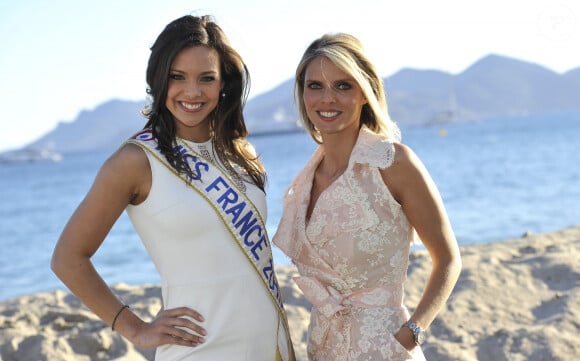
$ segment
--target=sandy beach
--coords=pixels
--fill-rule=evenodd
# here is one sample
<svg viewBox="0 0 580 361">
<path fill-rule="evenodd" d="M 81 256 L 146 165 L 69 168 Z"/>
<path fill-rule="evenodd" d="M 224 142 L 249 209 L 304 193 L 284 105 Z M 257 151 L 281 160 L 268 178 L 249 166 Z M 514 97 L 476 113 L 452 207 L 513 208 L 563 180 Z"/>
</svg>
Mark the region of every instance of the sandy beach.
<svg viewBox="0 0 580 361">
<path fill-rule="evenodd" d="M 459 282 L 445 308 L 430 328 L 424 351 L 428 360 L 502 361 L 579 360 L 580 353 L 580 226 L 544 234 L 528 234 L 521 238 L 488 244 L 462 247 L 463 269 Z M 59 291 L 29 295 L 0 302 L 0 361 L 82 361 L 109 360 L 124 361 L 153 360 L 153 351 L 137 349 L 109 328 L 68 293 Z M 279 280 L 283 289 L 293 339 L 299 361 L 306 361 L 305 341 L 310 306 L 292 280 L 297 273 L 292 266 L 277 267 Z M 133 310 L 145 319 L 151 319 L 161 307 L 159 285 L 133 286 L 118 284 L 113 289 Z M 412 310 L 419 298 L 430 271 L 430 261 L 426 251 L 412 251 L 405 303 Z"/>
</svg>

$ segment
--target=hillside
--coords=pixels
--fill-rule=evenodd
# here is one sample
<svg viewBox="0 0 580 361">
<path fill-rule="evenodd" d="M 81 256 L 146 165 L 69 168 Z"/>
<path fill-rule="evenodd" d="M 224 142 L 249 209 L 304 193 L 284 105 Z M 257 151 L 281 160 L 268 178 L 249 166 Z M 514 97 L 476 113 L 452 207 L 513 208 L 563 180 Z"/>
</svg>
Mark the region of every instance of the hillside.
<svg viewBox="0 0 580 361">
<path fill-rule="evenodd" d="M 559 74 L 536 64 L 493 54 L 480 59 L 458 75 L 435 70 L 403 69 L 384 79 L 390 116 L 400 124 L 421 124 L 478 120 L 501 115 L 514 115 L 572 110 L 580 110 L 580 67 L 563 74 Z M 82 111 L 75 120 L 69 123 L 61 123 L 52 131 L 25 148 L 42 149 L 50 146 L 51 150 L 61 153 L 66 153 L 113 149 L 144 125 L 146 120 L 140 113 L 146 101 L 111 100 L 90 111 Z M 245 111 L 248 129 L 253 135 L 266 133 L 299 130 L 297 110 L 293 95 L 293 79 L 289 79 L 270 91 L 249 99 Z"/>
</svg>

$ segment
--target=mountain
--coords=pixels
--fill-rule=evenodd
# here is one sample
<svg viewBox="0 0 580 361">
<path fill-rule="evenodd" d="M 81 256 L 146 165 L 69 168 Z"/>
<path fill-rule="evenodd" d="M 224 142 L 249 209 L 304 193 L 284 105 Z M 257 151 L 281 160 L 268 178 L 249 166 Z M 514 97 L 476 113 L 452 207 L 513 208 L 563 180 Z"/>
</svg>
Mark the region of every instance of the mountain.
<svg viewBox="0 0 580 361">
<path fill-rule="evenodd" d="M 505 115 L 518 115 L 573 110 L 580 110 L 580 67 L 564 74 L 559 74 L 539 65 L 493 54 L 481 59 L 461 73 L 455 75 L 433 70 L 422 70 L 404 69 L 385 80 L 385 85 L 392 118 L 400 123 L 416 123 L 420 124 L 441 121 L 467 121 Z"/>
<path fill-rule="evenodd" d="M 436 70 L 421 70 L 405 68 L 384 79 L 390 116 L 400 124 L 423 124 L 456 121 L 469 121 L 498 116 L 580 110 L 580 66 L 561 75 L 539 65 L 499 55 L 491 54 L 477 61 L 464 71 L 456 75 Z M 42 149 L 47 148 L 60 153 L 67 153 L 115 149 L 128 137 L 143 127 L 146 119 L 139 113 L 146 103 L 142 101 L 111 100 L 90 111 L 82 111 L 73 122 L 59 124 L 55 129 L 29 145 L 24 149 Z M 270 91 L 249 99 L 245 109 L 246 122 L 250 133 L 254 135 L 276 132 L 300 130 L 295 102 L 293 96 L 293 79 L 289 79 Z"/>
<path fill-rule="evenodd" d="M 145 125 L 146 119 L 140 112 L 146 104 L 144 101 L 111 100 L 90 111 L 82 111 L 73 122 L 60 122 L 55 129 L 28 146 L 28 148 L 37 149 L 48 148 L 52 151 L 60 153 L 68 153 L 98 151 L 110 151 L 119 146 L 122 142 L 135 133 Z"/>
<path fill-rule="evenodd" d="M 293 89 L 294 85 L 293 78 L 284 82 L 270 91 L 252 98 L 247 104 L 245 108 L 246 125 L 250 132 L 254 134 L 259 133 L 267 133 L 285 131 L 290 131 L 300 129 L 298 122 L 298 115 L 293 97 Z"/>
<path fill-rule="evenodd" d="M 510 114 L 525 114 L 561 110 L 571 110 L 580 108 L 580 87 L 566 77 L 541 66 L 494 55 L 490 55 L 477 62 L 456 77 L 455 81 L 457 92 L 457 103 L 477 117 Z"/>
<path fill-rule="evenodd" d="M 580 67 L 571 70 L 565 73 L 564 76 L 567 80 L 577 85 L 578 86 L 580 86 Z"/>
<path fill-rule="evenodd" d="M 454 83 L 454 78 L 451 74 L 436 70 L 419 70 L 404 68 L 390 77 L 383 79 L 385 88 L 389 113 L 393 119 L 399 123 L 421 124 L 433 121 L 437 118 L 456 110 L 455 100 L 453 96 Z"/>
</svg>

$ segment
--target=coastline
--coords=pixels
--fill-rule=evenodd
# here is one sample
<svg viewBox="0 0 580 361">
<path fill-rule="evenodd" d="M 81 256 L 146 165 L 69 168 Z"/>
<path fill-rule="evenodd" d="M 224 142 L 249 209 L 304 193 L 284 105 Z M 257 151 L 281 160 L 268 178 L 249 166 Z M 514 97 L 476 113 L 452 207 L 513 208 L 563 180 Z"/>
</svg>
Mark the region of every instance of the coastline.
<svg viewBox="0 0 580 361">
<path fill-rule="evenodd" d="M 462 246 L 463 271 L 450 299 L 428 331 L 429 335 L 423 349 L 428 361 L 449 360 L 508 360 L 512 361 L 573 360 L 580 347 L 580 340 L 577 336 L 580 323 L 580 225 L 551 233 L 531 234 L 519 238 L 486 244 Z M 58 290 L 13 298 L 0 302 L 0 360 L 88 360 L 103 359 L 120 361 L 153 359 L 153 350 L 139 350 L 110 329 L 66 291 Z M 280 266 L 275 269 L 283 292 L 298 361 L 306 361 L 305 343 L 309 316 L 309 304 L 291 279 L 297 274 L 293 266 Z M 115 284 L 114 291 L 144 319 L 151 319 L 161 306 L 159 286 Z M 411 312 L 429 275 L 430 263 L 426 250 L 414 250 L 411 254 L 405 301 Z"/>
</svg>

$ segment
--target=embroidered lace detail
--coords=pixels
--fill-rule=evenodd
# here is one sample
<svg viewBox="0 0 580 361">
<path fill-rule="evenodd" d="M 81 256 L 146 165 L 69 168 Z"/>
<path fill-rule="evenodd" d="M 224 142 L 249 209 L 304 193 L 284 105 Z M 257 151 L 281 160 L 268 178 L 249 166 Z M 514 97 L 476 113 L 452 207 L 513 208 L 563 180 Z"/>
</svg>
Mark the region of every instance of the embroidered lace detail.
<svg viewBox="0 0 580 361">
<path fill-rule="evenodd" d="M 350 164 L 359 163 L 372 165 L 382 169 L 387 168 L 391 165 L 394 160 L 394 147 L 392 142 L 372 132 L 366 127 L 362 127 L 356 144 L 351 155 Z"/>
<path fill-rule="evenodd" d="M 346 171 L 320 194 L 308 224 L 305 218 L 315 169 L 324 156 L 320 147 L 286 192 L 284 212 L 273 242 L 289 256 L 297 266 L 302 277 L 296 280 L 306 297 L 313 305 L 309 335 L 309 358 L 313 360 L 424 360 L 421 350 L 417 349 L 411 354 L 392 336 L 407 319 L 408 313 L 403 304 L 403 285 L 406 279 L 410 246 L 414 233 L 405 215 L 381 177 L 380 170 L 389 167 L 394 159 L 394 143 L 362 127 Z"/>
</svg>

